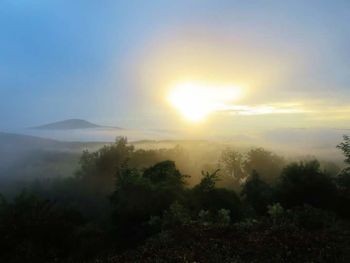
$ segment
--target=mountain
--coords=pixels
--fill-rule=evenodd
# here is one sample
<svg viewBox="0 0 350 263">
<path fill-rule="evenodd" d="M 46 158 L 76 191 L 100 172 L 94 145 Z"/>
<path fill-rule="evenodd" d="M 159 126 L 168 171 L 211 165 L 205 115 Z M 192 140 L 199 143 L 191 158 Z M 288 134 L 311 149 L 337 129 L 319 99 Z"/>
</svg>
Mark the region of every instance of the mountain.
<svg viewBox="0 0 350 263">
<path fill-rule="evenodd" d="M 102 127 L 102 126 L 92 123 L 82 119 L 67 119 L 69 120 L 65 120 L 47 124 L 35 127 L 33 128 L 35 129 L 48 130 L 66 130 L 79 129 L 98 128 Z"/>
</svg>

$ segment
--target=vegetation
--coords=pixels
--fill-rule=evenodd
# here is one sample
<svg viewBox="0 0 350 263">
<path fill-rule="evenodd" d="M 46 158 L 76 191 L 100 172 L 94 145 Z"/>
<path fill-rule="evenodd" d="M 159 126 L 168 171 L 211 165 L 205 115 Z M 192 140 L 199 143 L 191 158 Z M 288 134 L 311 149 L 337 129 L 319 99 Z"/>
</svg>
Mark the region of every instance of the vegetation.
<svg viewBox="0 0 350 263">
<path fill-rule="evenodd" d="M 13 198 L 0 198 L 0 243 L 2 250 L 0 262 L 350 262 L 350 156 L 349 137 L 345 136 L 343 141 L 338 147 L 344 154 L 348 166 L 335 175 L 325 171 L 317 160 L 288 163 L 282 158 L 261 148 L 249 150 L 245 155 L 229 148 L 223 151 L 218 164 L 208 163 L 209 171 L 203 171 L 200 180 L 191 185 L 191 177 L 178 168 L 176 160 L 189 158 L 179 147 L 167 150 L 137 150 L 128 144 L 126 138 L 118 139 L 115 144 L 106 146 L 95 152 L 84 151 L 81 157 L 78 170 L 75 176 L 48 181 L 38 181 Z M 235 187 L 222 185 L 229 177 Z"/>
</svg>

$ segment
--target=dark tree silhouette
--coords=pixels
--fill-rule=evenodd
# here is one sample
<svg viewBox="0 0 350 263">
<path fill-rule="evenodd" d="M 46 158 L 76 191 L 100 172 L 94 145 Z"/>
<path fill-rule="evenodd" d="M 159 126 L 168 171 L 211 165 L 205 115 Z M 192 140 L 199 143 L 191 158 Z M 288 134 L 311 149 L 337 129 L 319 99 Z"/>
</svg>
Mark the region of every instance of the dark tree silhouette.
<svg viewBox="0 0 350 263">
<path fill-rule="evenodd" d="M 163 161 L 145 170 L 143 173 L 136 169 L 132 168 L 124 167 L 117 173 L 116 182 L 116 187 L 111 197 L 112 204 L 114 209 L 113 216 L 113 222 L 117 229 L 119 236 L 124 238 L 125 243 L 133 243 L 141 240 L 148 235 L 147 223 L 153 216 L 161 217 L 164 211 L 168 209 L 172 204 L 183 196 L 184 186 L 184 176 L 176 169 L 174 161 Z"/>
<path fill-rule="evenodd" d="M 291 207 L 306 204 L 308 204 L 318 208 L 330 209 L 334 209 L 334 205 L 336 202 L 336 198 L 337 190 L 332 178 L 320 171 L 320 165 L 318 161 L 310 161 L 308 162 L 292 163 L 283 170 L 278 187 L 278 191 L 282 202 L 286 207 Z"/>
<path fill-rule="evenodd" d="M 24 191 L 14 198 L 13 202 L 9 202 L 2 198 L 0 202 L 0 246 L 2 250 L 0 257 L 1 262 L 53 262 L 56 259 L 70 257 L 76 253 L 79 246 L 78 232 L 78 227 L 83 225 L 84 221 L 80 213 L 67 207 L 62 207 L 57 205 L 53 202 L 33 194 Z M 16 260 L 11 261 L 9 259 Z"/>
<path fill-rule="evenodd" d="M 338 145 L 337 148 L 339 148 L 343 153 L 346 159 L 345 160 L 346 163 L 350 165 L 350 137 L 348 135 L 344 135 L 343 138 L 343 142 Z"/>
<path fill-rule="evenodd" d="M 281 172 L 283 168 L 285 163 L 282 157 L 279 156 L 262 148 L 256 148 L 251 150 L 247 153 L 246 158 L 243 165 L 245 173 L 248 174 L 252 174 L 253 170 L 256 170 L 264 181 L 268 183 L 272 183 L 277 179 Z"/>
<path fill-rule="evenodd" d="M 247 204 L 253 208 L 258 215 L 262 215 L 266 214 L 267 210 L 267 206 L 272 203 L 273 199 L 273 190 L 271 186 L 270 186 L 262 180 L 260 178 L 259 174 L 253 169 L 253 173 L 243 186 L 241 193 L 243 199 Z"/>
</svg>

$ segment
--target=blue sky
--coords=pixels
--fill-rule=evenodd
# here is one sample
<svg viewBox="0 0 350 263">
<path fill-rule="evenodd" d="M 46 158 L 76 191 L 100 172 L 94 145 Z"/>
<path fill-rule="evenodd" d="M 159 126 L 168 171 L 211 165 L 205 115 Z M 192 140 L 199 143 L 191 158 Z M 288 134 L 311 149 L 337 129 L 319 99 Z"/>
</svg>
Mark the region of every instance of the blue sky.
<svg viewBox="0 0 350 263">
<path fill-rule="evenodd" d="M 303 114 L 283 116 L 290 126 L 302 127 L 306 125 L 344 127 L 349 123 L 350 75 L 350 1 L 209 1 L 205 0 L 143 1 L 85 1 L 2 0 L 0 7 L 0 129 L 25 127 L 68 118 L 82 118 L 105 124 L 138 128 L 160 127 L 174 125 L 172 119 L 175 115 L 159 97 L 169 81 L 181 79 L 190 75 L 197 79 L 211 78 L 216 80 L 230 76 L 234 81 L 244 75 L 260 83 L 243 103 L 247 105 L 283 105 L 289 102 L 302 103 Z M 213 123 L 240 121 L 240 125 L 249 125 L 268 122 L 277 127 L 276 119 L 282 116 L 254 116 L 248 121 L 239 117 L 221 115 Z"/>
</svg>

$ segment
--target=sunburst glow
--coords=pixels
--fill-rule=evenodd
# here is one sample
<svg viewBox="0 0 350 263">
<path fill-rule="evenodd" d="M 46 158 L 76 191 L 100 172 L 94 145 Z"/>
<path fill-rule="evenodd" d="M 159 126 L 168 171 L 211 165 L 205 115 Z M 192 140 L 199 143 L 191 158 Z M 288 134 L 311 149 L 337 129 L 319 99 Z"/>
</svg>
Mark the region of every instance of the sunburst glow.
<svg viewBox="0 0 350 263">
<path fill-rule="evenodd" d="M 227 86 L 221 85 L 212 85 L 190 82 L 177 84 L 173 87 L 168 97 L 168 99 L 172 106 L 176 108 L 187 120 L 194 122 L 198 122 L 203 120 L 211 113 L 216 111 L 225 110 L 226 106 L 226 103 L 234 101 L 240 97 L 242 90 L 240 87 L 231 85 Z"/>
</svg>

